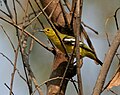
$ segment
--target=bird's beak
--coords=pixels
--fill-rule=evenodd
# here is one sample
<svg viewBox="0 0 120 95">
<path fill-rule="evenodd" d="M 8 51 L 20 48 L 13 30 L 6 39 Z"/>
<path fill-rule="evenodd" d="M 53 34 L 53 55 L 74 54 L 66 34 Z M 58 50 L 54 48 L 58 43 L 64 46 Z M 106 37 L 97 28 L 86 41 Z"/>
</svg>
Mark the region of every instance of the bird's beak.
<svg viewBox="0 0 120 95">
<path fill-rule="evenodd" d="M 42 29 L 38 32 L 44 32 L 46 31 Z"/>
</svg>

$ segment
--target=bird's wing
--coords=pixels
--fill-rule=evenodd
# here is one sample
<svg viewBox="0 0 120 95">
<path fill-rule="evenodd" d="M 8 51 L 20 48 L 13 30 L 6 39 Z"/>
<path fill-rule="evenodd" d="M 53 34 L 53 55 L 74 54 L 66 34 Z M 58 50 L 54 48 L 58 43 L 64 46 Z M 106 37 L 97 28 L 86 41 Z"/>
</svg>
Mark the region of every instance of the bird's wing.
<svg viewBox="0 0 120 95">
<path fill-rule="evenodd" d="M 93 52 L 91 53 L 95 54 L 95 52 L 85 44 L 84 43 L 80 41 L 79 46 L 83 49 L 84 49 L 89 52 Z"/>
<path fill-rule="evenodd" d="M 71 45 L 74 46 L 75 44 L 75 38 L 71 36 L 66 36 L 63 38 L 63 42 L 67 45 Z M 79 45 L 81 48 L 86 50 L 86 51 L 94 53 L 94 51 L 85 44 L 84 43 L 80 41 Z"/>
<path fill-rule="evenodd" d="M 63 38 L 63 42 L 67 45 L 71 45 L 74 46 L 75 44 L 75 38 L 71 36 L 66 36 Z"/>
</svg>

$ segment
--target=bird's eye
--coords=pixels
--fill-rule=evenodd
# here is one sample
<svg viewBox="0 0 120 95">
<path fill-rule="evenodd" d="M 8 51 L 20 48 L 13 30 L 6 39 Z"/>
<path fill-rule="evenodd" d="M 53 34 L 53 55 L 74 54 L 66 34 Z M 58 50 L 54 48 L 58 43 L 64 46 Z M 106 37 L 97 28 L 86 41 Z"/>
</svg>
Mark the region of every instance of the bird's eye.
<svg viewBox="0 0 120 95">
<path fill-rule="evenodd" d="M 46 30 L 49 31 L 49 29 Z"/>
</svg>

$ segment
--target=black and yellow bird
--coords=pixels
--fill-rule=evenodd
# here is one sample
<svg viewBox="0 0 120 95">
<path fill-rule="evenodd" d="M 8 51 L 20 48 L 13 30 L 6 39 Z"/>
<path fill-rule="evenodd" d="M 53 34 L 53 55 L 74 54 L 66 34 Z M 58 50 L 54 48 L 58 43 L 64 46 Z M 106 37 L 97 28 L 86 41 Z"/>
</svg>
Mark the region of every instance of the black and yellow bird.
<svg viewBox="0 0 120 95">
<path fill-rule="evenodd" d="M 103 63 L 98 59 L 94 51 L 84 43 L 81 41 L 79 42 L 80 50 L 80 58 L 87 57 L 94 60 L 96 63 L 101 65 L 101 67 Z M 63 46 L 62 46 L 60 41 L 54 30 L 51 28 L 46 28 L 40 31 L 43 31 L 46 35 L 51 41 L 52 43 L 53 41 L 54 45 L 64 53 L 64 51 Z M 66 35 L 67 34 L 63 34 L 58 31 L 57 32 L 58 34 L 61 39 L 64 43 L 65 46 L 68 53 L 71 53 L 74 47 L 75 43 L 75 37 Z"/>
</svg>

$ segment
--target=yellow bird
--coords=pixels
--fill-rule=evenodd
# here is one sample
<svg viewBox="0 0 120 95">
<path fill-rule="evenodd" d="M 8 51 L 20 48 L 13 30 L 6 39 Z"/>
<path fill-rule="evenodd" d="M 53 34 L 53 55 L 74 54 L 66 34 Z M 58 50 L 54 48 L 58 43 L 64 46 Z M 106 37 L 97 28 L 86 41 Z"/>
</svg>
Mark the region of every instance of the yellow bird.
<svg viewBox="0 0 120 95">
<path fill-rule="evenodd" d="M 102 66 L 103 63 L 99 60 L 92 49 L 87 46 L 87 45 L 80 41 L 79 43 L 80 47 L 80 58 L 87 57 L 88 57 L 92 59 L 96 62 Z M 40 31 L 43 32 L 47 35 L 46 36 L 51 40 L 52 43 L 53 41 L 54 45 L 64 53 L 65 52 L 62 45 L 61 44 L 61 43 L 58 37 L 55 32 L 52 28 L 46 28 Z M 59 36 L 63 42 L 66 48 L 67 52 L 67 53 L 71 53 L 74 47 L 75 43 L 75 37 L 66 35 L 67 34 L 63 34 L 58 31 L 57 32 Z"/>
</svg>

